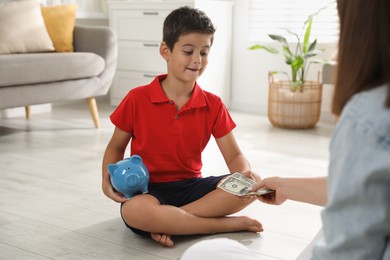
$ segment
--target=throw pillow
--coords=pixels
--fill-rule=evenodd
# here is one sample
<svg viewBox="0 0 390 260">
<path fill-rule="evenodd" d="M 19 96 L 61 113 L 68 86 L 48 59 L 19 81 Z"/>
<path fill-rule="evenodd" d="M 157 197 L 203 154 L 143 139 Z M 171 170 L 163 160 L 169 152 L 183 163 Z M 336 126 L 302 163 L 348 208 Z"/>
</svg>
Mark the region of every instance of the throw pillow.
<svg viewBox="0 0 390 260">
<path fill-rule="evenodd" d="M 47 31 L 45 25 L 41 12 L 40 3 L 37 1 L 14 1 L 0 5 L 0 54 L 22 53 L 29 52 L 45 52 L 54 50 L 53 44 Z"/>
<path fill-rule="evenodd" d="M 41 8 L 43 18 L 46 25 L 47 30 L 54 45 L 56 52 L 70 52 L 74 51 L 73 42 L 73 36 L 75 23 L 75 19 L 77 6 L 75 5 L 60 5 L 56 6 L 49 6 Z"/>
</svg>

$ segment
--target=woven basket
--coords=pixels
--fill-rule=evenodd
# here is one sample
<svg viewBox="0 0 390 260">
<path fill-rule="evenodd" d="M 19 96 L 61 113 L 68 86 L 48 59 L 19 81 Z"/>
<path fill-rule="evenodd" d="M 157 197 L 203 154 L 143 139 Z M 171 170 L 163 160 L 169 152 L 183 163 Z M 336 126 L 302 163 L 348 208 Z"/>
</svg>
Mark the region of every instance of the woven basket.
<svg viewBox="0 0 390 260">
<path fill-rule="evenodd" d="M 269 89 L 268 112 L 268 116 L 270 121 L 274 126 L 282 128 L 301 129 L 313 128 L 318 123 L 321 109 L 322 85 L 319 80 L 317 81 L 306 81 L 302 89 L 292 90 L 290 81 L 286 80 L 275 80 L 270 73 L 269 80 Z"/>
</svg>

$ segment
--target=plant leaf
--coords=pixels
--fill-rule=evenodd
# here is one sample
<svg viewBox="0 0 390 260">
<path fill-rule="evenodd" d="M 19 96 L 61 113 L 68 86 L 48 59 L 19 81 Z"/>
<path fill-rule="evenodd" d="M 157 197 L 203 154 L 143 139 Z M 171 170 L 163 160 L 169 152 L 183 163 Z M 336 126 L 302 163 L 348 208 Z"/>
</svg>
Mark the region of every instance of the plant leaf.
<svg viewBox="0 0 390 260">
<path fill-rule="evenodd" d="M 314 50 L 317 44 L 317 39 L 315 39 L 309 47 L 308 50 L 308 52 L 310 52 Z"/>
<path fill-rule="evenodd" d="M 289 82 L 290 80 L 288 73 L 284 71 L 271 71 L 271 73 L 270 71 L 271 75 L 279 74 L 283 74 L 286 75 L 287 78 Z"/>
<path fill-rule="evenodd" d="M 267 35 L 273 40 L 277 41 L 283 44 L 284 45 L 288 45 L 286 38 L 280 35 L 271 34 Z"/>
<path fill-rule="evenodd" d="M 291 65 L 295 70 L 297 70 L 303 67 L 304 63 L 304 58 L 300 56 L 296 56 Z"/>
<path fill-rule="evenodd" d="M 316 60 L 312 60 L 308 61 L 311 63 L 320 64 L 329 64 L 331 63 L 327 60 L 323 59 L 314 59 Z"/>
<path fill-rule="evenodd" d="M 318 50 L 314 50 L 310 52 L 308 52 L 304 55 L 304 59 L 307 59 L 315 56 L 322 52 L 323 51 Z"/>
<path fill-rule="evenodd" d="M 271 75 L 279 74 L 283 74 L 288 75 L 287 72 L 283 71 L 271 71 Z"/>
<path fill-rule="evenodd" d="M 284 30 L 285 30 L 290 34 L 295 35 L 296 39 L 297 37 L 297 42 L 300 42 L 300 39 L 298 34 L 294 32 L 287 28 L 284 28 Z"/>
<path fill-rule="evenodd" d="M 303 48 L 303 54 L 306 54 L 308 49 L 308 47 L 311 31 L 313 18 L 312 14 L 305 23 L 305 27 L 307 24 L 306 30 L 304 35 Z"/>
<path fill-rule="evenodd" d="M 263 49 L 269 52 L 274 54 L 278 54 L 280 52 L 277 49 L 267 46 L 257 44 L 255 45 L 254 45 L 248 48 L 251 50 L 259 50 Z"/>
<path fill-rule="evenodd" d="M 304 59 L 300 56 L 296 56 L 294 60 L 292 62 L 290 66 L 291 66 L 292 72 L 292 81 L 297 81 L 298 72 L 303 68 L 304 64 Z"/>
<path fill-rule="evenodd" d="M 286 59 L 286 62 L 289 66 L 291 64 L 295 57 L 294 56 L 291 52 L 288 46 L 283 46 L 283 52 Z"/>
</svg>

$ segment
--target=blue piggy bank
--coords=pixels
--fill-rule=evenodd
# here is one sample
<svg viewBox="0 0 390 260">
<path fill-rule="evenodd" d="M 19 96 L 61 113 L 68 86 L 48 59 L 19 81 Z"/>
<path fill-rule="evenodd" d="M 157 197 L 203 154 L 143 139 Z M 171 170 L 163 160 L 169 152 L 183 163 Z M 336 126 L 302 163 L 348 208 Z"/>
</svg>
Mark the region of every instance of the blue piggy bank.
<svg viewBox="0 0 390 260">
<path fill-rule="evenodd" d="M 149 174 L 148 170 L 142 161 L 141 157 L 137 155 L 132 156 L 124 159 L 114 164 L 109 164 L 108 169 L 110 176 L 112 186 L 119 192 L 123 194 L 126 198 L 130 198 L 135 195 L 142 193 L 146 193 L 148 190 Z"/>
</svg>

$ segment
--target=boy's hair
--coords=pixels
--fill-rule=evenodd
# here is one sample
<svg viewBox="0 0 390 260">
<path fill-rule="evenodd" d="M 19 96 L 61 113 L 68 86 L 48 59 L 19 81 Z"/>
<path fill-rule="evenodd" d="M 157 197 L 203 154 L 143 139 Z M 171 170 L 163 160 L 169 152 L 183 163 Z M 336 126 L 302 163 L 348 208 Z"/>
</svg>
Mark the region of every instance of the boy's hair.
<svg viewBox="0 0 390 260">
<path fill-rule="evenodd" d="M 202 11 L 191 7 L 185 6 L 186 7 L 181 7 L 172 11 L 166 18 L 163 25 L 163 40 L 170 50 L 172 51 L 175 43 L 178 41 L 179 37 L 185 35 L 189 33 L 202 33 L 211 35 L 211 44 L 213 41 L 213 37 L 216 30 L 212 22 L 208 16 Z"/>
</svg>

